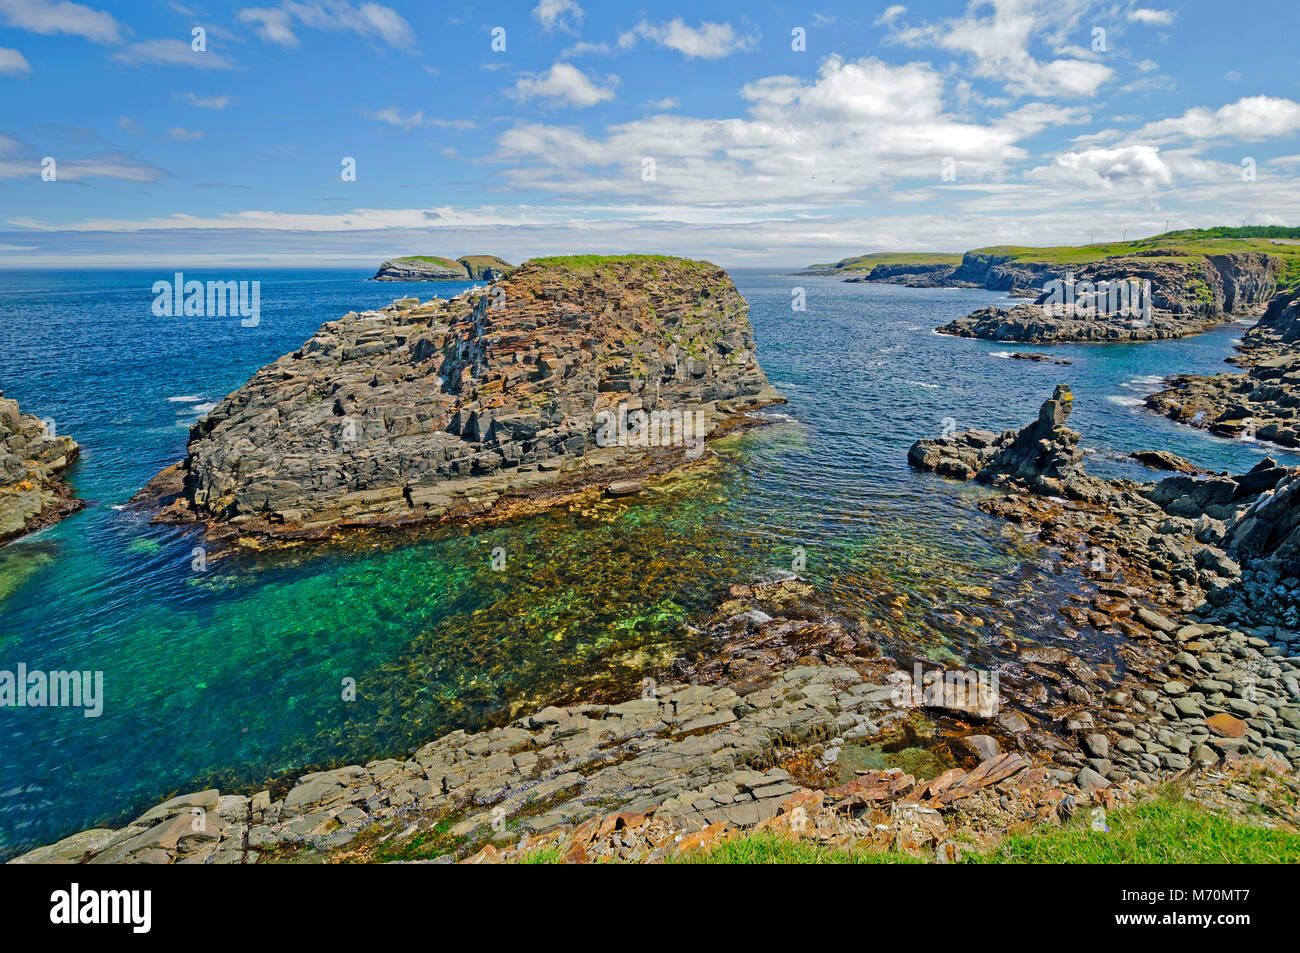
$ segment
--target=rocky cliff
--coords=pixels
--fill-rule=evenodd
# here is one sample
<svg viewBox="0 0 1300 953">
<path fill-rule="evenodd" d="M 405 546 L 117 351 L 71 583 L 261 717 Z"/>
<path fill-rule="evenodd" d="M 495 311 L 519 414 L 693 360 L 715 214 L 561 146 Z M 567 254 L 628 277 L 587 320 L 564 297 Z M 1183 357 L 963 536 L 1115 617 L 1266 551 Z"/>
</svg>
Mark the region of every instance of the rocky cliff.
<svg viewBox="0 0 1300 953">
<path fill-rule="evenodd" d="M 36 416 L 21 413 L 17 401 L 4 398 L 0 391 L 0 544 L 52 523 L 83 507 L 71 488 L 59 475 L 78 455 L 79 447 L 70 437 L 52 435 L 44 422 Z"/>
<path fill-rule="evenodd" d="M 386 309 L 345 315 L 324 325 L 298 350 L 263 368 L 193 427 L 186 461 L 156 478 L 146 497 L 171 496 L 163 518 L 233 525 L 271 535 L 342 525 L 394 525 L 491 510 L 498 501 L 651 472 L 701 456 L 706 435 L 729 426 L 747 409 L 779 400 L 756 361 L 747 305 L 725 272 L 708 263 L 653 256 L 545 259 L 527 263 L 487 289 L 475 289 L 448 300 L 401 299 Z"/>
<path fill-rule="evenodd" d="M 452 259 L 435 256 L 418 256 L 390 259 L 382 264 L 373 279 L 383 281 L 493 280 L 504 276 L 513 266 L 499 257 L 488 255 L 475 255 Z"/>
<path fill-rule="evenodd" d="M 1257 252 L 1177 257 L 1155 250 L 1074 266 L 1012 261 L 1004 256 L 969 254 L 952 276 L 953 282 L 972 283 L 997 290 L 1037 292 L 1034 303 L 1009 308 L 987 307 L 937 329 L 940 333 L 991 340 L 1037 343 L 1057 341 L 1140 341 L 1180 337 L 1199 333 L 1233 313 L 1249 313 L 1265 306 L 1276 287 L 1282 263 L 1277 257 Z M 1137 323 L 1131 313 L 1111 313 L 1104 307 L 1086 311 L 1052 310 L 1046 283 L 1065 280 L 1096 285 L 1130 281 L 1145 282 L 1150 290 L 1150 316 Z"/>
</svg>

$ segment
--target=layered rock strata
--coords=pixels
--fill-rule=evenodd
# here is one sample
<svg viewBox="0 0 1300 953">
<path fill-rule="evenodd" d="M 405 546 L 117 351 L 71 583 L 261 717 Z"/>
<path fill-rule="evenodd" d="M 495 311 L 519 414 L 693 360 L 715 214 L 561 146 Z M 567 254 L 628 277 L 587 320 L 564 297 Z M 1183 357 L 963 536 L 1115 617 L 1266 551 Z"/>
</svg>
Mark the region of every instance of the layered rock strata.
<svg viewBox="0 0 1300 953">
<path fill-rule="evenodd" d="M 526 263 L 501 282 L 445 300 L 400 299 L 382 310 L 348 314 L 324 325 L 303 347 L 263 368 L 192 427 L 186 461 L 160 475 L 141 499 L 164 503 L 163 518 L 279 535 L 343 526 L 402 525 L 491 510 L 510 499 L 617 480 L 700 458 L 706 436 L 730 428 L 744 412 L 779 400 L 756 361 L 747 305 L 725 273 L 709 263 L 655 257 Z"/>
<path fill-rule="evenodd" d="M 53 523 L 85 506 L 59 474 L 79 455 L 79 447 L 69 436 L 54 436 L 44 421 L 34 415 L 21 413 L 17 401 L 4 398 L 0 391 L 0 544 Z"/>
</svg>

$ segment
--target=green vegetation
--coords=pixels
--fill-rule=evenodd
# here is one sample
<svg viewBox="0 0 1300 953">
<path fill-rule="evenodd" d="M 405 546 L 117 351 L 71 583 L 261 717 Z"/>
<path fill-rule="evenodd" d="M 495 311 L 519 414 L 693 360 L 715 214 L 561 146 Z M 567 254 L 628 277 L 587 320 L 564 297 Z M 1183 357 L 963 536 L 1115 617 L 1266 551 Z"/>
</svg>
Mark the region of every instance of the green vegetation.
<svg viewBox="0 0 1300 953">
<path fill-rule="evenodd" d="M 878 265 L 908 264 L 917 265 L 959 265 L 963 257 L 962 253 L 926 252 L 879 252 L 844 259 L 840 262 L 829 265 L 814 265 L 810 268 L 833 268 L 854 271 L 868 271 Z"/>
<path fill-rule="evenodd" d="M 1111 813 L 1107 819 L 1108 832 L 1093 831 L 1086 818 L 1065 827 L 1008 838 L 995 853 L 971 861 L 985 863 L 1102 864 L 1231 864 L 1300 863 L 1300 834 L 1262 827 L 1220 815 L 1182 797 L 1176 790 L 1167 790 L 1154 799 Z"/>
<path fill-rule="evenodd" d="M 716 267 L 707 262 L 663 255 L 628 254 L 613 255 L 589 255 L 553 256 L 529 259 L 525 264 L 549 267 L 561 267 L 574 272 L 590 273 L 604 266 L 624 264 L 638 266 L 653 265 L 683 267 L 701 269 Z"/>
<path fill-rule="evenodd" d="M 906 854 L 863 849 L 841 850 L 826 848 L 804 840 L 799 840 L 767 831 L 763 831 L 725 841 L 709 850 L 682 856 L 675 855 L 669 859 L 670 863 L 691 864 L 918 864 L 923 862 Z"/>
<path fill-rule="evenodd" d="M 1182 797 L 1176 790 L 1167 790 L 1151 800 L 1110 813 L 1105 820 L 1109 831 L 1093 831 L 1087 812 L 1061 828 L 1049 827 L 1007 838 L 1000 847 L 984 855 L 966 852 L 962 862 L 981 864 L 1208 864 L 1300 863 L 1300 834 L 1272 829 L 1225 817 Z M 893 852 L 831 849 L 764 831 L 731 839 L 708 851 L 673 860 L 678 863 L 741 864 L 829 863 L 834 864 L 886 863 L 917 863 L 914 858 Z"/>
<path fill-rule="evenodd" d="M 441 265 L 451 270 L 463 270 L 460 261 L 439 256 L 432 256 L 412 255 L 410 256 L 403 256 L 402 260 L 410 260 L 419 261 Z"/>
</svg>

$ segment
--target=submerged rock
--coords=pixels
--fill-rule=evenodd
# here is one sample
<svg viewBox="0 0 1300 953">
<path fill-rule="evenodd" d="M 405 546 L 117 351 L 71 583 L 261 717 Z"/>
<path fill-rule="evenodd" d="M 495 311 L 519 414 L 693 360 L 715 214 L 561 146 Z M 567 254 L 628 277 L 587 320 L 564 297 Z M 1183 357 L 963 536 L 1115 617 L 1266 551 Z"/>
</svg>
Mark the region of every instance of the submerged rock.
<svg viewBox="0 0 1300 953">
<path fill-rule="evenodd" d="M 59 475 L 79 454 L 79 447 L 70 437 L 53 435 L 44 421 L 33 415 L 21 413 L 17 401 L 4 398 L 0 391 L 0 544 L 53 523 L 85 506 Z"/>
<path fill-rule="evenodd" d="M 547 260 L 527 263 L 487 289 L 473 289 L 448 300 L 401 299 L 386 309 L 351 314 L 325 324 L 301 348 L 263 368 L 192 427 L 186 461 L 157 478 L 144 497 L 166 503 L 164 519 L 205 521 L 273 535 L 344 525 L 392 525 L 489 512 L 500 501 L 620 482 L 700 457 L 708 435 L 730 427 L 745 410 L 780 401 L 756 361 L 747 305 L 725 272 L 709 263 L 647 256 Z"/>
</svg>

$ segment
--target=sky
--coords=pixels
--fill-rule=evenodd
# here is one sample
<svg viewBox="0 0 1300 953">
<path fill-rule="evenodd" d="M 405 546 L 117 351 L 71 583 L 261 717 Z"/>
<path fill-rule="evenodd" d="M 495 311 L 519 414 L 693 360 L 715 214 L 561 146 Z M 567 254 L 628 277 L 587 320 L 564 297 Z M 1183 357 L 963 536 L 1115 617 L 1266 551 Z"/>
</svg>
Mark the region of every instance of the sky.
<svg viewBox="0 0 1300 953">
<path fill-rule="evenodd" d="M 1248 223 L 1300 225 L 1300 55 L 1294 43 L 1296 1 L 982 0 L 898 4 L 735 0 L 646 6 L 585 0 L 474 3 L 268 0 L 228 4 L 0 0 L 0 267 L 366 266 L 404 254 L 497 254 L 511 261 L 550 254 L 644 252 L 707 258 L 725 266 L 795 266 L 888 249 L 958 251 L 990 244 L 1061 244 L 1134 238 L 1176 228 Z"/>
</svg>

